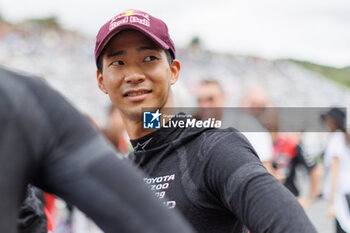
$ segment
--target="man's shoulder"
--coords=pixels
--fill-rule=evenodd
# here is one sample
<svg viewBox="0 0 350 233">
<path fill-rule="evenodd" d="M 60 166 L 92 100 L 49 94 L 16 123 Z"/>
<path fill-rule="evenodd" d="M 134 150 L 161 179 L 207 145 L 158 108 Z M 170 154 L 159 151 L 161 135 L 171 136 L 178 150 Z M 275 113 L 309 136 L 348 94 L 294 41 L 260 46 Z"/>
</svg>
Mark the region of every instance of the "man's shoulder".
<svg viewBox="0 0 350 233">
<path fill-rule="evenodd" d="M 16 70 L 14 70 L 6 69 L 2 67 L 0 67 L 0 71 L 1 83 L 3 83 L 5 85 L 11 82 L 19 84 L 21 83 L 23 85 L 31 83 L 43 83 L 43 79 L 37 76 L 32 75 L 25 73 L 27 72 L 23 72 Z"/>
<path fill-rule="evenodd" d="M 36 76 L 32 76 L 16 71 L 5 69 L 0 67 L 0 91 L 2 96 L 6 96 L 6 99 L 12 102 L 22 102 L 26 100 L 36 94 L 41 98 L 45 90 L 47 85 L 45 80 Z"/>
<path fill-rule="evenodd" d="M 203 131 L 200 135 L 200 136 L 204 141 L 211 140 L 209 141 L 214 140 L 218 142 L 233 141 L 246 141 L 246 139 L 244 135 L 238 130 L 234 128 L 230 127 L 228 128 L 223 129 L 219 128 L 211 128 Z"/>
<path fill-rule="evenodd" d="M 228 152 L 233 152 L 240 148 L 251 148 L 250 144 L 244 135 L 239 131 L 233 128 L 220 129 L 218 128 L 208 128 L 197 132 L 195 139 L 187 143 L 191 147 L 196 147 L 200 151 L 202 155 L 209 155 Z"/>
<path fill-rule="evenodd" d="M 6 115 L 13 117 L 14 113 L 18 111 L 21 112 L 24 106 L 28 108 L 28 106 L 25 106 L 26 101 L 32 97 L 31 91 L 28 91 L 28 86 L 31 86 L 31 83 L 35 84 L 36 83 L 40 82 L 38 78 L 36 78 L 17 73 L 17 72 L 6 69 L 0 67 L 0 103 L 3 107 L 7 109 Z M 22 114 L 18 114 L 19 116 Z"/>
</svg>

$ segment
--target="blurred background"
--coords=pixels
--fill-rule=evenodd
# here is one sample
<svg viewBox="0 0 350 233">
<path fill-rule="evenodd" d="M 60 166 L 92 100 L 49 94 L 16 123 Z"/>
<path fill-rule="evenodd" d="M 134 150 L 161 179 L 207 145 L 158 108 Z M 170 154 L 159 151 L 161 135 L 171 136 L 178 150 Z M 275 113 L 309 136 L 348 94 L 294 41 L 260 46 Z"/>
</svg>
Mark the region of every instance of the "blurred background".
<svg viewBox="0 0 350 233">
<path fill-rule="evenodd" d="M 178 51 L 178 56 L 182 63 L 180 83 L 176 88 L 191 94 L 195 83 L 204 76 L 212 76 L 224 83 L 225 90 L 229 96 L 228 105 L 235 106 L 247 87 L 257 85 L 265 88 L 272 102 L 281 107 L 326 106 L 334 105 L 349 106 L 350 66 L 350 2 L 345 0 L 305 1 L 250 0 L 246 1 L 188 1 L 180 0 L 170 3 L 155 0 L 143 1 L 131 0 L 126 2 L 102 0 L 98 1 L 89 1 L 71 0 L 68 5 L 58 1 L 32 0 L 29 5 L 18 0 L 2 0 L 0 4 L 0 61 L 2 65 L 35 74 L 46 79 L 71 100 L 76 107 L 90 115 L 101 124 L 105 118 L 104 109 L 109 99 L 96 88 L 95 67 L 93 56 L 95 36 L 102 25 L 118 13 L 126 9 L 140 9 L 164 20 L 167 24 Z M 191 105 L 191 101 L 186 100 L 186 104 Z"/>
<path fill-rule="evenodd" d="M 43 77 L 54 87 L 66 96 L 68 100 L 82 112 L 90 117 L 100 126 L 105 125 L 108 119 L 109 99 L 97 87 L 94 54 L 95 36 L 101 26 L 118 13 L 128 9 L 139 9 L 164 20 L 167 24 L 182 65 L 179 81 L 174 87 L 176 105 L 189 107 L 197 105 L 196 92 L 197 83 L 202 79 L 213 78 L 218 80 L 223 86 L 228 106 L 238 106 L 246 90 L 254 85 L 264 90 L 270 102 L 279 107 L 320 107 L 339 106 L 350 108 L 350 1 L 346 0 L 287 0 L 283 1 L 273 0 L 261 1 L 257 0 L 233 1 L 226 0 L 206 1 L 192 0 L 194 1 L 179 0 L 170 2 L 157 0 L 143 1 L 139 0 L 117 1 L 100 0 L 94 1 L 70 0 L 69 2 L 36 0 L 25 2 L 17 0 L 1 0 L 0 5 L 0 66 Z M 319 200 L 307 210 L 320 233 L 333 232 L 333 221 L 327 217 L 327 203 L 323 200 Z M 305 172 L 301 172 L 301 190 L 307 190 L 308 184 Z M 322 148 L 314 148 L 309 150 L 318 152 L 312 156 L 317 157 Z"/>
</svg>

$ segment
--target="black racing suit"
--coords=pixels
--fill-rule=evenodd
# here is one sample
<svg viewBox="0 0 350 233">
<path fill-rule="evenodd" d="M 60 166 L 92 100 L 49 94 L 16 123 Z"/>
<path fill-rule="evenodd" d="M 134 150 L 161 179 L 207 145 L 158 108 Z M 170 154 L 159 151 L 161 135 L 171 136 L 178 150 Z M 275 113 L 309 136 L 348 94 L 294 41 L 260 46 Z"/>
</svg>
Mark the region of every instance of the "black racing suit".
<svg viewBox="0 0 350 233">
<path fill-rule="evenodd" d="M 168 233 L 191 232 L 188 227 L 174 211 L 168 211 L 154 196 L 142 182 L 142 175 L 128 163 L 118 158 L 112 148 L 89 124 L 88 120 L 79 113 L 60 95 L 45 84 L 45 82 L 36 78 L 26 77 L 4 70 L 0 70 L 0 233 L 16 233 L 16 222 L 20 206 L 28 183 L 32 183 L 45 191 L 56 195 L 79 208 L 93 219 L 105 232 L 138 233 L 153 233 L 157 232 Z"/>
<path fill-rule="evenodd" d="M 246 232 L 245 225 L 253 233 L 312 233 L 317 232 L 303 210 L 294 197 L 289 191 L 266 171 L 253 148 L 242 134 L 233 129 L 211 129 L 179 128 L 167 129 L 163 128 L 131 142 L 135 151 L 129 157 L 149 175 L 144 179 L 168 207 L 180 210 L 199 233 L 219 233 Z"/>
</svg>

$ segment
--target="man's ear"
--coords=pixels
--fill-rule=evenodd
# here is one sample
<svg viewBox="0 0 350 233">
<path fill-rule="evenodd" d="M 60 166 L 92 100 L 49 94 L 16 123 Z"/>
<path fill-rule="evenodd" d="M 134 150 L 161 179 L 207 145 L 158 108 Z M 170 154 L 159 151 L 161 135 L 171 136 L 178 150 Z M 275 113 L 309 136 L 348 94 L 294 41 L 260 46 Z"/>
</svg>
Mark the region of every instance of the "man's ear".
<svg viewBox="0 0 350 233">
<path fill-rule="evenodd" d="M 105 93 L 106 94 L 108 94 L 108 92 L 104 85 L 104 83 L 103 74 L 99 71 L 97 69 L 96 73 L 98 84 L 99 89 Z"/>
<path fill-rule="evenodd" d="M 171 85 L 175 84 L 178 79 L 180 70 L 180 61 L 176 59 L 175 59 L 170 66 L 171 74 Z"/>
</svg>

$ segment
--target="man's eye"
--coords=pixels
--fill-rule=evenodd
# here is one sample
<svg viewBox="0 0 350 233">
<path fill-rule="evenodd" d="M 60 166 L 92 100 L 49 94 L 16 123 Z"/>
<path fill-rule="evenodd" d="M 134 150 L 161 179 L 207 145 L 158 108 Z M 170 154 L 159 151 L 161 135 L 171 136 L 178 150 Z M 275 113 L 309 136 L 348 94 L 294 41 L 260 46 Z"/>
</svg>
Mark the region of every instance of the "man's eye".
<svg viewBox="0 0 350 233">
<path fill-rule="evenodd" d="M 112 64 L 112 65 L 121 66 L 119 65 L 124 65 L 124 62 L 120 60 L 116 61 L 115 60 Z"/>
<path fill-rule="evenodd" d="M 153 56 L 148 56 L 143 60 L 147 62 L 149 61 L 152 61 L 157 59 L 157 57 Z"/>
</svg>

